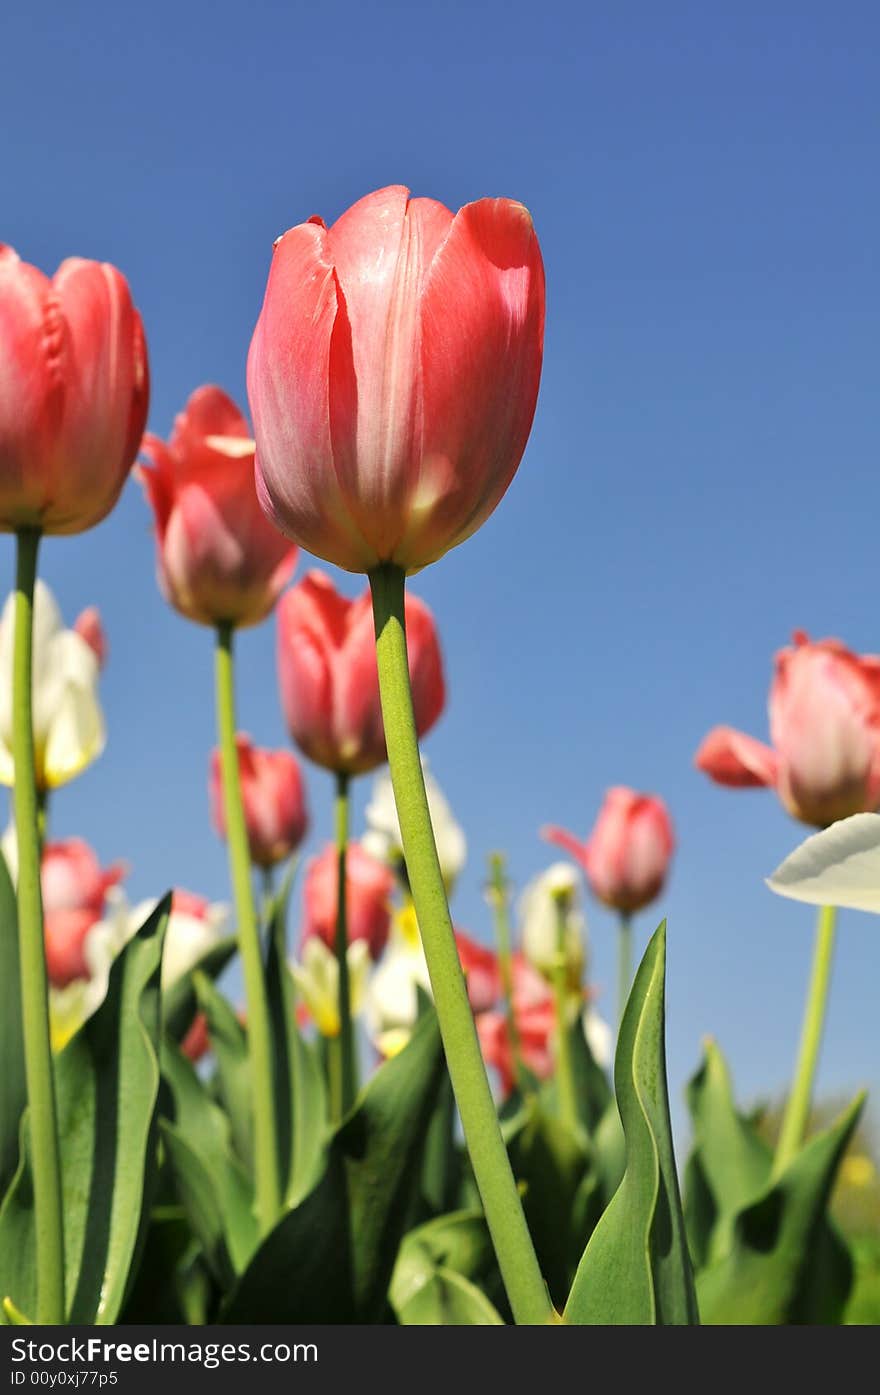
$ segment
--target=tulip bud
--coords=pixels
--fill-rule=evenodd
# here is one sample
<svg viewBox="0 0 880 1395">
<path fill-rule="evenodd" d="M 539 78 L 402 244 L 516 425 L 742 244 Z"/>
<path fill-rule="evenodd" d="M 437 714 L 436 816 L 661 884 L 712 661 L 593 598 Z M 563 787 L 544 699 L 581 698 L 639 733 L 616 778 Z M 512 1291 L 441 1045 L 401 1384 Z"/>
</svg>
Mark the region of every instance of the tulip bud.
<svg viewBox="0 0 880 1395">
<path fill-rule="evenodd" d="M 579 906 L 580 894 L 577 872 L 567 864 L 559 861 L 527 884 L 519 900 L 518 914 L 521 927 L 522 947 L 526 959 L 548 980 L 552 979 L 559 954 L 559 920 L 561 915 L 564 923 L 563 949 L 567 982 L 572 989 L 578 988 L 582 979 L 585 961 L 584 932 L 584 919 Z"/>
<path fill-rule="evenodd" d="M 799 630 L 793 637 L 793 646 L 777 653 L 769 705 L 772 748 L 729 727 L 715 727 L 702 742 L 694 763 L 717 783 L 730 786 L 762 786 L 774 788 L 789 814 L 809 825 L 823 827 L 854 814 L 873 811 L 880 807 L 880 657 L 855 655 L 836 640 L 811 641 Z"/>
<path fill-rule="evenodd" d="M 298 550 L 268 522 L 257 501 L 254 474 L 254 446 L 245 420 L 231 399 L 216 386 L 205 386 L 195 391 L 177 418 L 168 444 L 152 434 L 144 437 L 142 452 L 153 467 L 140 469 L 139 476 L 155 515 L 159 586 L 166 600 L 187 618 L 206 625 L 229 623 L 241 627 L 259 623 L 269 614 L 295 568 Z"/>
<path fill-rule="evenodd" d="M 374 961 L 380 957 L 388 938 L 392 913 L 390 900 L 394 887 L 394 878 L 388 869 L 365 852 L 358 843 L 349 843 L 346 858 L 346 904 L 348 941 L 365 940 Z M 336 847 L 330 843 L 321 854 L 309 862 L 304 881 L 304 917 L 303 942 L 312 937 L 320 938 L 331 950 L 335 947 L 338 903 L 338 856 Z"/>
<path fill-rule="evenodd" d="M 351 207 L 329 230 L 316 217 L 291 229 L 277 240 L 264 301 L 248 358 L 248 391 L 257 442 L 258 487 L 264 506 L 281 529 L 312 553 L 349 571 L 368 571 L 386 561 L 415 572 L 470 536 L 491 514 L 510 483 L 525 448 L 536 404 L 541 367 L 544 320 L 544 278 L 540 252 L 530 216 L 521 204 L 505 199 L 482 199 L 453 214 L 441 204 L 394 185 L 370 194 Z"/>
<path fill-rule="evenodd" d="M 375 647 L 375 629 L 369 592 L 353 602 L 338 593 L 327 575 L 313 570 L 283 597 L 278 612 L 278 666 L 282 706 L 291 737 L 309 759 L 337 773 L 358 774 L 370 771 L 387 760 Z M 428 607 L 415 596 L 406 596 L 406 616 L 409 665 L 418 735 L 423 737 L 441 715 L 446 700 L 442 659 L 434 620 Z"/>
<path fill-rule="evenodd" d="M 641 909 L 658 896 L 665 882 L 674 849 L 674 835 L 671 819 L 662 800 L 652 795 L 640 794 L 625 787 L 615 787 L 607 791 L 602 807 L 589 839 L 584 844 L 562 829 L 553 827 L 543 830 L 543 837 L 567 850 L 583 867 L 591 890 L 600 901 L 627 916 Z"/>
<path fill-rule="evenodd" d="M 0 245 L 0 531 L 15 531 L 28 526 L 52 534 L 74 534 L 97 525 L 114 507 L 133 463 L 147 416 L 149 389 L 147 357 L 142 325 L 124 277 L 111 265 L 75 258 L 64 261 L 51 279 L 19 258 L 12 248 Z"/>
<path fill-rule="evenodd" d="M 299 765 L 292 753 L 285 751 L 270 751 L 254 746 L 246 735 L 238 734 L 236 738 L 241 789 L 251 859 L 257 866 L 268 868 L 288 857 L 303 841 L 308 825 L 305 791 Z M 211 757 L 209 792 L 214 825 L 221 838 L 227 837 L 220 753 L 215 748 Z"/>
<path fill-rule="evenodd" d="M 363 848 L 395 870 L 400 869 L 404 862 L 400 828 L 390 775 L 387 770 L 379 773 L 374 780 L 371 798 L 365 812 L 367 829 L 362 839 Z M 429 811 L 440 867 L 447 893 L 451 892 L 464 866 L 467 850 L 464 832 L 456 821 L 445 795 L 429 770 L 426 758 L 421 757 Z"/>
</svg>

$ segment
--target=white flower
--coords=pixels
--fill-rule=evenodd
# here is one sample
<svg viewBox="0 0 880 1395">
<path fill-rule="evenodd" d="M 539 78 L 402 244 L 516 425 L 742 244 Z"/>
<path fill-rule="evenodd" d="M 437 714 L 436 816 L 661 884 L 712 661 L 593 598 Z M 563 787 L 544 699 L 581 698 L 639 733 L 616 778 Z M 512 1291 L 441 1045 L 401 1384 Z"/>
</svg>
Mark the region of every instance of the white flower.
<svg viewBox="0 0 880 1395">
<path fill-rule="evenodd" d="M 395 916 L 387 948 L 368 985 L 366 1000 L 366 1023 L 368 1031 L 378 1050 L 386 1057 L 396 1055 L 408 1042 L 418 1016 L 419 989 L 431 997 L 430 981 L 413 908 L 408 906 Z"/>
<path fill-rule="evenodd" d="M 387 770 L 377 775 L 374 781 L 371 798 L 366 810 L 367 830 L 361 840 L 362 845 L 373 857 L 395 868 L 402 858 L 402 841 L 390 775 Z M 431 774 L 424 756 L 422 762 L 429 809 L 443 878 L 448 892 L 452 889 L 465 864 L 467 853 L 466 839 L 462 829 L 455 820 L 448 802 L 440 787 Z"/>
<path fill-rule="evenodd" d="M 203 956 L 231 931 L 231 917 L 229 907 L 222 903 L 210 903 L 190 893 L 175 891 L 165 937 L 161 979 L 162 989 L 166 990 L 188 973 Z"/>
<path fill-rule="evenodd" d="M 610 1026 L 589 1003 L 584 1008 L 582 1015 L 583 1031 L 592 1056 L 597 1065 L 607 1068 L 612 1064 L 614 1034 Z"/>
<path fill-rule="evenodd" d="M 318 935 L 309 935 L 303 947 L 300 963 L 292 962 L 290 967 L 296 985 L 321 1035 L 325 1037 L 334 1037 L 340 1035 L 339 998 L 339 970 L 335 954 Z M 347 950 L 350 1010 L 353 1018 L 362 1010 L 370 960 L 368 943 L 360 938 L 349 944 Z"/>
<path fill-rule="evenodd" d="M 560 908 L 565 918 L 565 954 L 568 977 L 575 985 L 581 982 L 585 960 L 585 921 L 580 908 L 580 875 L 570 863 L 558 862 L 531 880 L 523 890 L 518 905 L 522 949 L 528 960 L 546 977 L 552 976 L 558 953 L 558 919 Z"/>
<path fill-rule="evenodd" d="M 829 905 L 880 913 L 880 814 L 861 813 L 846 818 L 807 838 L 774 872 L 766 882 L 776 894 L 816 905 Z"/>
<path fill-rule="evenodd" d="M 77 775 L 101 754 L 106 739 L 103 715 L 98 698 L 99 663 L 93 649 L 76 631 L 64 628 L 59 608 L 49 588 L 38 579 L 35 590 L 33 618 L 33 714 L 36 777 L 38 788 L 45 789 L 62 785 Z M 0 782 L 11 786 L 14 782 L 12 747 L 12 685 L 15 597 L 9 595 L 0 618 Z"/>
</svg>

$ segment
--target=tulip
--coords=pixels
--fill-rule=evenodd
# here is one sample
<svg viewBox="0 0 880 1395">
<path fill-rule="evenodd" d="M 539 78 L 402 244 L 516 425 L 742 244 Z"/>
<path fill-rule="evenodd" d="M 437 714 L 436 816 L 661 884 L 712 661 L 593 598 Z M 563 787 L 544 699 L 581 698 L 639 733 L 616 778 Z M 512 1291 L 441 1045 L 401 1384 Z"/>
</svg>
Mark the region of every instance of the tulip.
<svg viewBox="0 0 880 1395">
<path fill-rule="evenodd" d="M 337 1038 L 343 1029 L 339 1009 L 338 962 L 334 952 L 319 938 L 314 936 L 306 939 L 302 945 L 301 962 L 292 964 L 291 970 L 295 983 L 320 1034 L 326 1038 Z M 346 956 L 350 989 L 349 1009 L 351 1016 L 357 1016 L 362 1009 L 370 961 L 369 950 L 366 940 L 357 940 L 348 945 Z"/>
<path fill-rule="evenodd" d="M 238 734 L 236 738 L 241 786 L 251 859 L 259 868 L 268 869 L 288 856 L 301 844 L 308 826 L 305 792 L 299 765 L 294 756 L 286 751 L 270 751 L 254 746 L 246 735 Z M 211 758 L 209 792 L 214 826 L 221 837 L 226 838 L 226 821 L 219 750 L 214 749 Z"/>
<path fill-rule="evenodd" d="M 404 867 L 402 839 L 391 779 L 387 771 L 382 771 L 375 777 L 371 798 L 365 812 L 367 829 L 362 839 L 363 848 L 398 872 Z M 426 759 L 421 757 L 429 810 L 443 879 L 448 893 L 452 891 L 466 861 L 467 847 L 464 832 L 455 819 L 445 795 L 429 770 Z"/>
<path fill-rule="evenodd" d="M 674 849 L 673 826 L 664 802 L 657 796 L 638 793 L 625 787 L 616 787 L 608 790 L 591 835 L 584 843 L 558 827 L 548 827 L 542 832 L 545 838 L 568 851 L 582 866 L 592 891 L 600 901 L 627 916 L 645 907 L 659 895 L 665 881 Z"/>
<path fill-rule="evenodd" d="M 366 1025 L 373 1042 L 384 1058 L 395 1056 L 408 1043 L 419 1014 L 420 995 L 431 998 L 430 980 L 413 907 L 410 902 L 394 914 L 387 947 L 367 986 L 365 1007 Z"/>
<path fill-rule="evenodd" d="M 172 897 L 171 908 L 167 926 L 162 960 L 161 983 L 163 991 L 169 989 L 195 967 L 204 956 L 231 932 L 229 908 L 221 903 L 209 903 L 205 898 L 183 890 L 175 889 Z M 148 903 L 145 911 L 143 906 L 135 911 L 139 924 L 143 923 L 146 913 L 153 909 L 154 903 Z"/>
<path fill-rule="evenodd" d="M 121 880 L 126 871 L 124 864 L 118 863 L 103 871 L 92 849 L 80 838 L 46 845 L 43 851 L 41 876 L 44 916 L 47 971 L 51 985 L 61 988 L 76 979 L 90 977 L 84 953 L 84 941 L 89 930 L 102 916 L 107 892 Z"/>
<path fill-rule="evenodd" d="M 114 960 L 140 927 L 156 902 L 143 903 L 132 911 L 120 887 L 113 885 L 107 888 L 105 905 L 101 917 L 93 921 L 84 934 L 81 945 L 81 957 L 85 972 L 62 985 L 51 985 L 49 1002 L 52 1051 L 60 1051 L 83 1024 L 100 1006 L 107 994 L 110 973 Z"/>
<path fill-rule="evenodd" d="M 37 581 L 34 595 L 32 699 L 36 787 L 41 790 L 57 787 L 72 779 L 100 755 L 105 745 L 105 727 L 97 692 L 99 665 L 95 652 L 81 634 L 65 628 L 54 596 L 43 581 Z M 0 617 L 0 783 L 14 785 L 12 714 L 12 683 L 15 597 L 9 596 Z"/>
<path fill-rule="evenodd" d="M 85 609 L 77 618 L 73 625 L 74 632 L 80 635 L 94 652 L 98 664 L 99 670 L 103 670 L 106 665 L 108 653 L 108 644 L 98 608 L 92 606 Z"/>
<path fill-rule="evenodd" d="M 347 936 L 349 945 L 359 940 L 366 941 L 373 962 L 379 958 L 388 939 L 392 915 L 390 900 L 394 887 L 394 878 L 388 869 L 364 851 L 359 843 L 348 844 L 346 860 L 346 886 Z M 304 882 L 304 898 L 305 918 L 302 938 L 304 943 L 310 938 L 319 938 L 332 950 L 336 944 L 338 899 L 338 856 L 336 847 L 329 843 L 323 853 L 309 861 Z"/>
<path fill-rule="evenodd" d="M 799 630 L 793 635 L 793 647 L 778 651 L 769 700 L 771 747 L 728 727 L 714 727 L 696 753 L 695 764 L 719 784 L 735 787 L 762 786 L 774 788 L 787 811 L 805 824 L 821 828 L 854 814 L 875 811 L 880 805 L 880 657 L 856 655 L 836 640 L 811 641 Z"/>
<path fill-rule="evenodd" d="M 291 229 L 276 241 L 267 289 L 248 357 L 248 391 L 257 442 L 258 485 L 264 506 L 282 530 L 312 553 L 349 571 L 369 571 L 388 561 L 413 573 L 474 533 L 498 505 L 517 468 L 531 428 L 540 379 L 544 318 L 544 277 L 539 247 L 529 213 L 519 202 L 484 198 L 453 214 L 441 204 L 394 185 L 370 194 L 351 207 L 329 230 L 318 217 Z"/>
<path fill-rule="evenodd" d="M 523 952 L 528 961 L 548 980 L 552 979 L 559 957 L 559 928 L 560 914 L 563 922 L 563 955 L 565 976 L 569 987 L 576 989 L 580 985 L 585 964 L 584 919 L 579 906 L 579 889 L 577 873 L 568 864 L 559 862 L 553 865 L 527 884 L 520 898 L 518 908 Z"/>
<path fill-rule="evenodd" d="M 187 1058 L 195 1064 L 205 1056 L 211 1047 L 206 1014 L 202 1012 L 197 1012 L 180 1043 L 180 1049 Z"/>
<path fill-rule="evenodd" d="M 141 321 L 122 273 L 107 264 L 75 258 L 64 261 L 51 279 L 24 261 L 9 247 L 0 245 L 0 531 L 30 529 L 52 534 L 74 534 L 97 525 L 114 507 L 136 455 L 147 415 L 149 382 L 146 347 Z"/>
<path fill-rule="evenodd" d="M 278 664 L 282 705 L 291 737 L 310 760 L 333 771 L 353 775 L 370 771 L 387 759 L 376 659 L 374 622 L 368 592 L 354 602 L 339 594 L 326 574 L 313 570 L 283 597 L 278 613 Z M 409 663 L 418 733 L 424 736 L 440 717 L 446 700 L 441 651 L 433 617 L 427 606 L 414 596 L 406 597 Z"/>
<path fill-rule="evenodd" d="M 187 618 L 212 627 L 224 622 L 237 627 L 254 625 L 267 617 L 295 568 L 298 550 L 267 521 L 258 503 L 254 475 L 254 446 L 245 420 L 232 400 L 216 386 L 197 388 L 176 420 L 168 443 L 153 435 L 144 436 L 142 452 L 153 468 L 140 468 L 139 477 L 155 515 L 159 587 L 168 602 Z"/>
</svg>

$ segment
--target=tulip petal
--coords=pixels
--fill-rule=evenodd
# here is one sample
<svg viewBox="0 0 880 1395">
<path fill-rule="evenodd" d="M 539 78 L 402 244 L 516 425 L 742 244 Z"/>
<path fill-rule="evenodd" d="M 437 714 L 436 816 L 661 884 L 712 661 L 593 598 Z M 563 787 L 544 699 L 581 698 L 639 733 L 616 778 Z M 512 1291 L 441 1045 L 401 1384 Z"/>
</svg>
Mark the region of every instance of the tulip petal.
<svg viewBox="0 0 880 1395">
<path fill-rule="evenodd" d="M 250 347 L 247 374 L 249 400 L 257 442 L 256 483 L 261 505 L 280 529 L 314 554 L 333 557 L 341 566 L 353 571 L 367 570 L 377 560 L 355 528 L 338 484 L 323 466 L 334 454 L 334 438 L 331 429 L 330 387 L 340 399 L 355 391 L 348 322 L 335 271 L 327 255 L 327 230 L 314 222 L 293 227 L 276 243 L 265 299 Z M 296 411 L 290 411 L 290 395 L 295 395 Z"/>
<path fill-rule="evenodd" d="M 547 825 L 542 827 L 540 836 L 546 841 L 555 844 L 567 852 L 582 868 L 587 866 L 587 845 L 570 833 L 558 826 Z"/>
<path fill-rule="evenodd" d="M 412 572 L 471 535 L 498 505 L 518 466 L 528 438 L 536 405 L 542 358 L 544 318 L 544 272 L 531 216 L 521 204 L 507 199 L 484 199 L 460 209 L 432 262 L 422 298 L 420 324 L 422 395 L 422 434 L 419 477 L 409 486 L 409 520 L 392 558 Z"/>
<path fill-rule="evenodd" d="M 816 905 L 829 905 L 880 913 L 880 815 L 865 813 L 849 817 L 809 837 L 787 857 L 766 881 L 770 889 L 782 896 Z"/>
<path fill-rule="evenodd" d="M 695 765 L 717 783 L 731 787 L 775 787 L 778 775 L 778 756 L 772 748 L 743 733 L 729 727 L 719 726 L 710 731 L 700 746 L 694 758 Z"/>
</svg>

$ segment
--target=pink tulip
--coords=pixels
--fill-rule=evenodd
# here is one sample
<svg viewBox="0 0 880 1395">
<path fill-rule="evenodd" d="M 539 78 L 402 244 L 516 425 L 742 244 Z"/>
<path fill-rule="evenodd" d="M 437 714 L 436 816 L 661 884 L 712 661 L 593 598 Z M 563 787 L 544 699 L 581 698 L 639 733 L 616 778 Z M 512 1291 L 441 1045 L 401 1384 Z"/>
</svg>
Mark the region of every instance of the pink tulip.
<svg viewBox="0 0 880 1395">
<path fill-rule="evenodd" d="M 254 475 L 254 445 L 245 420 L 232 400 L 216 386 L 204 386 L 195 391 L 177 418 L 168 444 L 151 434 L 144 437 L 142 451 L 153 467 L 138 472 L 155 515 L 159 585 L 165 598 L 185 617 L 212 626 L 225 621 L 240 627 L 259 623 L 269 614 L 295 568 L 298 550 L 268 521 L 258 503 Z"/>
<path fill-rule="evenodd" d="M 366 853 L 358 843 L 349 843 L 347 848 L 346 881 L 347 936 L 349 944 L 361 938 L 367 942 L 373 961 L 379 958 L 387 942 L 391 921 L 391 897 L 395 883 L 391 871 Z M 338 864 L 336 847 L 330 843 L 322 853 L 308 864 L 304 884 L 304 900 L 305 916 L 302 940 L 314 935 L 319 937 L 331 948 L 335 948 L 338 900 Z"/>
<path fill-rule="evenodd" d="M 180 1043 L 180 1049 L 194 1065 L 205 1056 L 211 1047 L 206 1015 L 202 1012 L 197 1012 Z"/>
<path fill-rule="evenodd" d="M 496 954 L 490 949 L 480 944 L 462 932 L 456 930 L 455 935 L 460 960 L 466 979 L 469 1000 L 474 1014 L 486 1011 L 496 1004 L 502 993 L 501 975 Z"/>
<path fill-rule="evenodd" d="M 308 817 L 303 780 L 298 762 L 291 752 L 271 751 L 254 746 L 246 734 L 236 736 L 241 787 L 251 860 L 258 866 L 268 868 L 290 855 L 302 842 L 308 827 Z M 211 756 L 209 792 L 214 825 L 221 838 L 227 837 L 220 754 L 215 748 Z"/>
<path fill-rule="evenodd" d="M 51 280 L 36 268 L 20 260 L 12 248 L 0 245 L 0 531 L 14 531 L 27 526 L 53 534 L 73 534 L 95 526 L 113 509 L 136 455 L 147 414 L 149 391 L 148 363 L 142 324 L 123 275 L 107 264 L 75 258 L 64 261 Z"/>
<path fill-rule="evenodd" d="M 108 653 L 108 646 L 98 607 L 92 606 L 85 609 L 77 618 L 73 627 L 74 631 L 81 636 L 93 651 L 97 660 L 99 669 L 103 670 L 106 664 Z"/>
<path fill-rule="evenodd" d="M 543 829 L 543 837 L 564 849 L 581 864 L 592 891 L 600 901 L 627 916 L 641 909 L 658 897 L 666 878 L 675 844 L 672 822 L 664 802 L 657 796 L 641 794 L 625 787 L 615 787 L 608 790 L 591 835 L 584 843 L 557 826 Z"/>
<path fill-rule="evenodd" d="M 368 571 L 385 561 L 415 572 L 470 536 L 489 517 L 510 483 L 524 451 L 535 409 L 541 368 L 544 319 L 544 274 L 537 240 L 528 210 L 509 199 L 482 199 L 453 214 L 441 204 L 394 185 L 370 194 L 352 207 L 329 229 L 316 217 L 279 237 L 248 359 L 248 393 L 255 425 L 259 495 L 271 518 L 307 550 L 350 571 Z"/>
<path fill-rule="evenodd" d="M 554 996 L 547 982 L 528 962 L 521 953 L 512 955 L 513 988 L 512 1005 L 518 1033 L 521 1059 L 526 1068 L 540 1081 L 552 1075 L 554 1067 L 553 1045 L 556 1023 Z M 484 1060 L 497 1070 L 502 1093 L 508 1096 L 515 1083 L 515 1064 L 506 1011 L 499 1006 L 476 1014 L 476 1024 Z"/>
<path fill-rule="evenodd" d="M 278 661 L 282 706 L 292 738 L 309 759 L 335 772 L 358 774 L 372 770 L 387 759 L 375 649 L 375 631 L 369 591 L 354 602 L 337 593 L 329 576 L 313 570 L 283 597 L 278 614 Z M 446 700 L 441 652 L 433 617 L 426 604 L 409 594 L 405 599 L 409 665 L 418 734 L 423 737 L 441 715 Z"/>
<path fill-rule="evenodd" d="M 126 875 L 126 866 L 117 862 L 107 869 L 102 869 L 92 849 L 82 839 L 72 839 L 45 846 L 42 857 L 41 880 L 45 925 L 45 944 L 48 976 L 53 986 L 62 987 L 77 979 L 90 977 L 84 954 L 84 943 L 89 930 L 102 917 L 107 891 Z"/>
<path fill-rule="evenodd" d="M 778 651 L 769 701 L 771 747 L 729 727 L 716 727 L 708 734 L 696 754 L 695 764 L 719 784 L 735 787 L 763 786 L 775 789 L 787 811 L 806 824 L 821 828 L 855 813 L 876 811 L 880 805 L 880 657 L 855 655 L 837 640 L 810 641 L 800 630 L 793 635 L 793 647 Z"/>
</svg>

